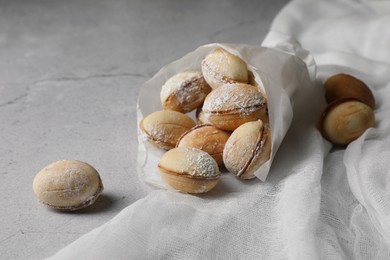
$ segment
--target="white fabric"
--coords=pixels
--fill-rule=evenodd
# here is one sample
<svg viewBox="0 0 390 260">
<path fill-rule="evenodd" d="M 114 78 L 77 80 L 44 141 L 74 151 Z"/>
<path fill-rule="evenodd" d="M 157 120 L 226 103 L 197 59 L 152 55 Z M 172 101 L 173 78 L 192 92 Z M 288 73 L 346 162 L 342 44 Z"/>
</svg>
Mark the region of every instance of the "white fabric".
<svg viewBox="0 0 390 260">
<path fill-rule="evenodd" d="M 194 196 L 159 189 L 125 209 L 109 222 L 85 235 L 57 253 L 52 259 L 390 259 L 390 124 L 389 120 L 390 100 L 390 2 L 382 1 L 325 0 L 321 1 L 300 0 L 289 3 L 276 18 L 271 28 L 272 32 L 264 42 L 265 46 L 276 45 L 284 49 L 292 47 L 280 41 L 281 32 L 290 43 L 295 39 L 306 49 L 311 51 L 318 64 L 318 84 L 311 88 L 303 87 L 296 95 L 293 122 L 275 158 L 266 183 L 258 180 L 246 182 L 224 177 L 222 186 L 204 196 Z M 324 105 L 324 95 L 320 82 L 335 72 L 347 72 L 360 78 L 372 88 L 377 101 L 375 113 L 377 122 L 375 129 L 371 129 L 345 149 L 330 149 L 331 145 L 322 139 L 315 126 Z"/>
</svg>

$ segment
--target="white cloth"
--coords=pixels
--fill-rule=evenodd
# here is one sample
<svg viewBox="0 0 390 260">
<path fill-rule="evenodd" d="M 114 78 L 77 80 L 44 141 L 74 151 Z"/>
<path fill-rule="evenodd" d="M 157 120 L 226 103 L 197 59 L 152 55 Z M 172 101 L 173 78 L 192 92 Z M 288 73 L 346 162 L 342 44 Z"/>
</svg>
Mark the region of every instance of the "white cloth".
<svg viewBox="0 0 390 260">
<path fill-rule="evenodd" d="M 269 36 L 263 44 L 268 46 L 277 44 L 281 48 L 288 49 L 292 45 L 274 40 L 282 33 L 290 43 L 295 38 L 306 49 L 311 51 L 318 65 L 318 83 L 315 87 L 299 91 L 296 96 L 293 122 L 275 158 L 266 183 L 256 180 L 245 183 L 231 178 L 209 194 L 199 197 L 159 189 L 125 209 L 110 221 L 83 236 L 54 255 L 53 259 L 303 259 L 390 259 L 390 123 L 387 115 L 390 111 L 390 2 L 380 1 L 327 0 L 322 1 L 298 0 L 288 4 L 275 19 Z M 330 144 L 323 140 L 315 126 L 325 104 L 321 81 L 335 72 L 345 72 L 355 75 L 364 81 L 373 89 L 377 102 L 375 113 L 377 125 L 345 149 L 330 149 Z"/>
</svg>

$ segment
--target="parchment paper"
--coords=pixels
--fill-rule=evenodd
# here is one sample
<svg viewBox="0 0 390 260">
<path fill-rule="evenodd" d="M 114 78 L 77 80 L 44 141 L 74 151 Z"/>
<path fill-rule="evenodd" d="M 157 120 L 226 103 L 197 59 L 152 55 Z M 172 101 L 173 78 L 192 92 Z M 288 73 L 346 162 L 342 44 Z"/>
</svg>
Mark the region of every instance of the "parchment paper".
<svg viewBox="0 0 390 260">
<path fill-rule="evenodd" d="M 303 49 L 299 49 L 297 43 L 286 44 L 286 39 L 282 39 L 284 46 L 278 46 L 278 49 L 240 44 L 236 45 L 228 44 L 210 44 L 202 46 L 180 59 L 169 64 L 164 67 L 153 77 L 142 85 L 137 104 L 138 126 L 138 139 L 139 143 L 138 152 L 138 173 L 143 180 L 148 183 L 161 188 L 170 188 L 164 184 L 159 174 L 157 167 L 159 161 L 161 157 L 166 151 L 158 148 L 149 143 L 144 135 L 139 128 L 139 124 L 142 118 L 155 111 L 162 110 L 160 98 L 161 87 L 169 78 L 178 73 L 190 69 L 200 69 L 202 59 L 214 49 L 218 47 L 221 47 L 243 59 L 248 65 L 249 70 L 253 72 L 256 81 L 259 86 L 264 88 L 268 97 L 268 104 L 272 143 L 272 147 L 270 159 L 255 172 L 255 176 L 261 180 L 266 181 L 273 159 L 291 123 L 293 116 L 294 97 L 298 88 L 303 82 L 310 83 L 314 77 L 315 71 L 315 65 L 309 53 Z M 195 119 L 194 112 L 188 114 Z M 277 46 L 277 42 L 269 45 Z"/>
</svg>

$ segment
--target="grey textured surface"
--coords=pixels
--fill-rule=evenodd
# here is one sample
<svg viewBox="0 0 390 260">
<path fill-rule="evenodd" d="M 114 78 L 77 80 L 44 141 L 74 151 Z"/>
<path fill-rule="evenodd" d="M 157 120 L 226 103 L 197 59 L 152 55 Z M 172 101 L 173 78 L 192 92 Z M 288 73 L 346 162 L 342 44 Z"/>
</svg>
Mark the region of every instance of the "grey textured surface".
<svg viewBox="0 0 390 260">
<path fill-rule="evenodd" d="M 93 0 L 77 1 L 34 1 L 10 0 L 0 2 L 0 206 L 0 259 L 38 259 L 51 255 L 85 233 L 106 222 L 124 208 L 147 194 L 152 189 L 140 181 L 136 174 L 136 101 L 140 86 L 163 66 L 204 44 L 215 42 L 230 43 L 261 44 L 275 15 L 286 4 L 287 0 L 207 1 L 149 1 L 141 0 L 131 1 Z M 90 163 L 100 172 L 105 188 L 104 193 L 93 206 L 76 213 L 62 213 L 48 209 L 38 202 L 32 191 L 32 182 L 35 175 L 43 166 L 60 159 L 77 159 Z"/>
</svg>

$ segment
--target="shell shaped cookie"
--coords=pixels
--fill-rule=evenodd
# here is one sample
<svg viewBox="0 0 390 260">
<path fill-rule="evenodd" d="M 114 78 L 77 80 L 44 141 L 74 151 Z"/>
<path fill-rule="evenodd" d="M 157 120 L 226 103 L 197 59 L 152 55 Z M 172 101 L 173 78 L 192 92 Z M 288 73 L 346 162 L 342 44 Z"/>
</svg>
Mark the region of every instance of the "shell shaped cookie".
<svg viewBox="0 0 390 260">
<path fill-rule="evenodd" d="M 248 84 L 236 83 L 234 84 L 226 84 L 212 91 L 206 98 L 202 107 L 202 111 L 198 113 L 198 120 L 204 123 L 212 124 L 223 130 L 233 131 L 238 127 L 246 122 L 253 121 L 260 119 L 267 122 L 268 121 L 267 104 L 266 98 L 264 96 L 257 88 Z"/>
<path fill-rule="evenodd" d="M 178 140 L 183 133 L 195 126 L 195 122 L 190 117 L 185 114 L 175 111 L 165 110 L 157 111 L 150 114 L 140 121 L 140 128 L 147 138 L 149 142 L 160 148 L 168 150 L 175 147 Z"/>
<path fill-rule="evenodd" d="M 52 208 L 65 211 L 71 211 L 78 210 L 93 204 L 104 189 L 99 173 L 90 165 L 84 162 L 73 160 L 60 160 L 47 166 L 37 173 L 33 182 L 33 190 L 40 202 Z"/>
<path fill-rule="evenodd" d="M 175 189 L 188 193 L 193 193 L 195 194 L 208 192 L 217 185 L 220 177 L 220 172 L 216 161 L 207 153 L 199 149 L 186 147 L 179 147 L 170 150 L 163 155 L 158 165 L 161 177 L 166 183 Z"/>
<path fill-rule="evenodd" d="M 271 148 L 271 136 L 270 129 L 261 122 L 263 121 L 259 120 L 258 121 L 248 122 L 240 126 L 232 133 L 225 146 L 223 153 L 223 160 L 226 168 L 233 174 L 242 179 L 251 179 L 255 177 L 254 172 L 270 158 Z"/>
<path fill-rule="evenodd" d="M 223 151 L 225 144 L 230 136 L 230 132 L 219 129 L 212 125 L 206 124 L 202 124 L 194 127 L 183 134 L 178 141 L 176 147 L 189 147 L 196 148 L 202 150 L 206 152 L 212 156 L 219 166 L 223 166 Z"/>
<path fill-rule="evenodd" d="M 162 103 L 163 109 L 176 111 L 186 113 L 191 111 L 202 105 L 203 102 L 207 94 L 211 92 L 211 87 L 207 84 L 200 70 L 189 70 L 177 74 L 168 79 L 162 87 L 160 94 L 160 98 Z"/>
<path fill-rule="evenodd" d="M 369 87 L 362 81 L 355 77 L 351 75 L 339 73 L 328 78 L 324 84 L 325 92 L 325 96 L 328 103 L 330 103 L 339 99 L 349 98 L 353 98 L 361 101 L 369 106 L 373 109 L 375 109 L 375 99 Z"/>
<path fill-rule="evenodd" d="M 322 135 L 333 144 L 338 145 L 346 145 L 359 137 L 369 128 L 374 127 L 375 123 L 375 116 L 373 111 L 370 106 L 356 99 L 339 99 L 329 104 L 322 116 L 320 124 Z"/>
<path fill-rule="evenodd" d="M 239 82 L 244 83 L 248 83 L 249 78 L 248 73 L 248 69 L 247 65 L 245 61 L 222 48 L 217 48 L 204 58 L 201 63 L 201 67 L 203 75 L 207 83 L 214 89 L 215 89 L 227 83 L 235 83 Z"/>
</svg>

